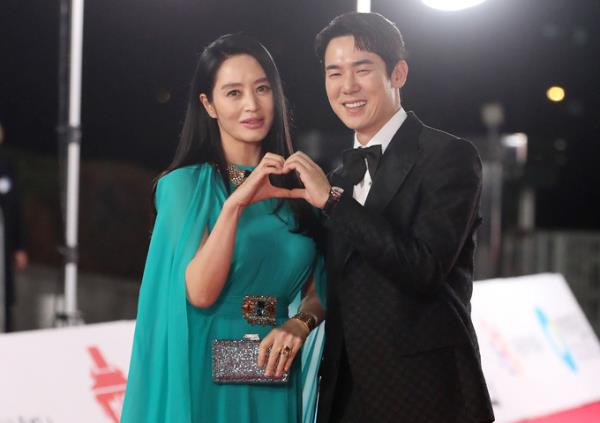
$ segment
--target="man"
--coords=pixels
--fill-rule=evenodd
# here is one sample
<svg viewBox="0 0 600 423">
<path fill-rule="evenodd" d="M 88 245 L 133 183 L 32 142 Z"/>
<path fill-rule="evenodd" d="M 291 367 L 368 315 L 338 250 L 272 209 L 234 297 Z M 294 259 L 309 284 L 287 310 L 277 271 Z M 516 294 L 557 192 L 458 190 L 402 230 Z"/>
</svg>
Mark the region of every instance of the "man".
<svg viewBox="0 0 600 423">
<path fill-rule="evenodd" d="M 0 312 L 4 312 L 0 319 L 0 332 L 3 330 L 9 332 L 13 330 L 13 326 L 11 309 L 15 300 L 15 289 L 13 279 L 13 268 L 15 267 L 19 270 L 26 268 L 28 263 L 28 256 L 24 249 L 22 233 L 22 217 L 19 193 L 15 180 L 15 173 L 9 162 L 5 160 L 0 149 L 0 251 L 4 252 L 0 256 L 0 283 L 4 283 L 0 288 L 3 301 L 0 305 Z M 2 145 L 4 137 L 2 126 L 0 124 L 0 146 Z"/>
<path fill-rule="evenodd" d="M 298 152 L 286 161 L 285 168 L 297 171 L 306 188 L 291 193 L 322 209 L 328 236 L 326 255 L 329 278 L 328 283 L 325 350 L 322 364 L 318 422 L 481 423 L 495 420 L 480 363 L 477 341 L 470 317 L 475 233 L 480 221 L 481 163 L 475 148 L 468 142 L 424 125 L 412 112 L 406 113 L 401 105 L 400 90 L 407 80 L 408 68 L 402 36 L 396 26 L 381 15 L 370 13 L 348 13 L 336 18 L 316 36 L 316 52 L 324 67 L 326 92 L 332 109 L 344 124 L 355 132 L 354 149 L 344 152 L 342 167 L 332 172 L 329 181 L 318 166 L 305 154 Z"/>
</svg>

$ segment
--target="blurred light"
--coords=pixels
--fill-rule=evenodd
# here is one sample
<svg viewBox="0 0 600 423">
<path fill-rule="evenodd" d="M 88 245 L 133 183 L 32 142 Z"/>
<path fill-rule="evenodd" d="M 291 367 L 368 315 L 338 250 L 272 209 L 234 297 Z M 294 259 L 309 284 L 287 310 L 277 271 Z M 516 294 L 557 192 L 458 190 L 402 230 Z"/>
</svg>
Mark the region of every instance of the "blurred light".
<svg viewBox="0 0 600 423">
<path fill-rule="evenodd" d="M 501 125 L 504 121 L 504 112 L 502 104 L 498 103 L 487 103 L 482 106 L 481 113 L 481 117 L 484 124 L 488 127 L 497 127 Z"/>
<path fill-rule="evenodd" d="M 502 136 L 501 140 L 502 144 L 505 148 L 505 163 L 508 159 L 511 161 L 518 164 L 524 164 L 527 160 L 527 156 L 528 138 L 525 133 L 513 133 Z"/>
<path fill-rule="evenodd" d="M 527 135 L 523 133 L 515 133 L 513 134 L 505 135 L 502 140 L 503 143 L 506 147 L 517 148 L 527 147 Z"/>
<path fill-rule="evenodd" d="M 565 91 L 562 87 L 558 86 L 553 86 L 549 88 L 548 89 L 546 93 L 549 100 L 554 102 L 558 102 L 562 101 L 565 97 Z"/>
<path fill-rule="evenodd" d="M 487 0 L 422 0 L 423 3 L 428 6 L 435 9 L 447 11 L 456 11 L 476 6 L 482 3 Z"/>
<path fill-rule="evenodd" d="M 554 143 L 554 146 L 557 151 L 565 151 L 567 147 L 567 144 L 565 139 L 559 138 L 560 139 L 556 139 Z"/>
<path fill-rule="evenodd" d="M 357 12 L 366 13 L 371 12 L 371 0 L 357 0 Z"/>
<path fill-rule="evenodd" d="M 171 97 L 171 95 L 170 91 L 164 88 L 160 88 L 156 93 L 156 99 L 159 103 L 164 104 L 170 101 Z"/>
</svg>

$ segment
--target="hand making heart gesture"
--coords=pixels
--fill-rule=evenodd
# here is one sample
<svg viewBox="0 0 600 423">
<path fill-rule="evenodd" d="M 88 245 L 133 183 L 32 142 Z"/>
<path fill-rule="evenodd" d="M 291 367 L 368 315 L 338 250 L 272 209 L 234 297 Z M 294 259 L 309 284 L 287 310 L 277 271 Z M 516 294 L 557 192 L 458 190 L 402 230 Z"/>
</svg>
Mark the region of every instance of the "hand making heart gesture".
<svg viewBox="0 0 600 423">
<path fill-rule="evenodd" d="M 298 175 L 305 188 L 299 188 L 291 190 L 290 197 L 295 198 L 303 198 L 313 206 L 322 209 L 327 201 L 331 187 L 326 175 L 323 171 L 309 156 L 302 152 L 298 151 L 290 156 L 285 162 L 283 166 L 284 172 L 295 171 Z"/>
<path fill-rule="evenodd" d="M 272 153 L 266 153 L 258 165 L 244 181 L 231 195 L 228 200 L 242 207 L 271 198 L 291 198 L 291 191 L 288 189 L 276 187 L 272 185 L 269 179 L 269 175 L 280 175 L 290 171 L 284 169 L 285 160 L 282 156 Z"/>
</svg>

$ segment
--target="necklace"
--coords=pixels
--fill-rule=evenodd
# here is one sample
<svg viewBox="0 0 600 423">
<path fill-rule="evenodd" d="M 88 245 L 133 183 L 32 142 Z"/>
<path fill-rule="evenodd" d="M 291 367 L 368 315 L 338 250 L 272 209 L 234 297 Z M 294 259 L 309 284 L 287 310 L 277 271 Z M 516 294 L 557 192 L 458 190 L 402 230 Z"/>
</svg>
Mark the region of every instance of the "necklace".
<svg viewBox="0 0 600 423">
<path fill-rule="evenodd" d="M 246 178 L 250 175 L 251 171 L 249 170 L 244 170 L 233 164 L 228 164 L 226 168 L 226 172 L 229 180 L 234 186 L 236 188 L 243 183 Z"/>
</svg>

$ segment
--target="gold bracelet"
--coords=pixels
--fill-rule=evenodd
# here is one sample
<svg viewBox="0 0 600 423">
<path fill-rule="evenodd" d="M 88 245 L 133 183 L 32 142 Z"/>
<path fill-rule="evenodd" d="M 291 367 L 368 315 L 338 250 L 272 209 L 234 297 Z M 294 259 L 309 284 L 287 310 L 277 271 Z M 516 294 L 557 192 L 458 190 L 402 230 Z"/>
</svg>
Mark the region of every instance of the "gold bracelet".
<svg viewBox="0 0 600 423">
<path fill-rule="evenodd" d="M 295 315 L 291 318 L 297 320 L 305 324 L 307 328 L 309 333 L 317 326 L 317 320 L 315 316 L 310 313 L 300 311 Z"/>
<path fill-rule="evenodd" d="M 310 327 L 309 327 L 308 323 L 294 316 L 294 317 L 290 318 L 292 319 L 301 322 L 306 328 L 308 333 L 312 332 L 311 331 Z"/>
</svg>

